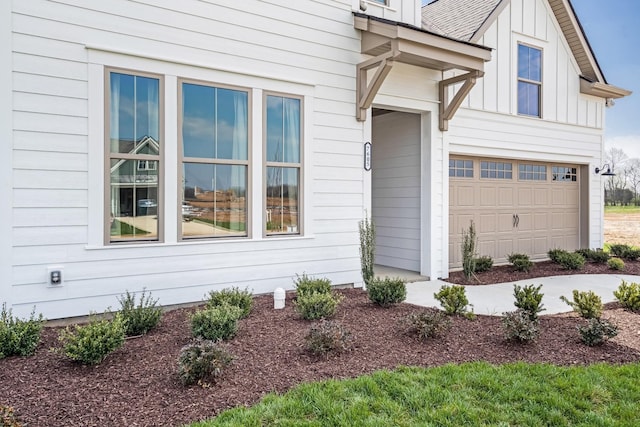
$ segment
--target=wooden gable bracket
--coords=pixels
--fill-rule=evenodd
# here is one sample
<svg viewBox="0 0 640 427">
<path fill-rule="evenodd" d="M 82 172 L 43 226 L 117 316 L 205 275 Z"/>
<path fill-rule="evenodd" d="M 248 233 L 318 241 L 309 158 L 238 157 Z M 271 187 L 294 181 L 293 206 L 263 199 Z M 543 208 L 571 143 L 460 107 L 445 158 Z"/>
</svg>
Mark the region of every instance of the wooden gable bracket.
<svg viewBox="0 0 640 427">
<path fill-rule="evenodd" d="M 366 121 L 366 111 L 371 105 L 378 91 L 395 63 L 395 59 L 401 54 L 394 46 L 390 51 L 365 61 L 357 65 L 357 87 L 356 91 L 357 105 L 356 119 L 359 121 Z M 378 67 L 370 82 L 367 85 L 367 74 L 368 70 Z"/>
<path fill-rule="evenodd" d="M 469 93 L 476 83 L 477 79 L 483 77 L 484 73 L 483 71 L 475 70 L 468 73 L 453 77 L 439 82 L 439 96 L 440 100 L 439 111 L 439 129 L 444 132 L 448 130 L 448 121 L 452 119 L 464 99 Z M 449 86 L 464 81 L 464 82 L 451 101 L 449 101 L 448 90 L 447 90 Z"/>
</svg>

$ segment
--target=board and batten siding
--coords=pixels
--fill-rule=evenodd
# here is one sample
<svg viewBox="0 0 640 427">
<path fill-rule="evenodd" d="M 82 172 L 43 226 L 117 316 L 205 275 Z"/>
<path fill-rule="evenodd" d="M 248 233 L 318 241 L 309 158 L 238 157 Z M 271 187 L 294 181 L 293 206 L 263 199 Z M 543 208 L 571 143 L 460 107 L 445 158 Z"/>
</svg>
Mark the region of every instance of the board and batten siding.
<svg viewBox="0 0 640 427">
<path fill-rule="evenodd" d="M 11 37 L 12 105 L 10 126 L 14 149 L 2 161 L 13 158 L 12 177 L 10 217 L 0 223 L 10 225 L 10 238 L 3 241 L 3 259 L 11 259 L 9 301 L 17 315 L 27 315 L 34 306 L 48 318 L 72 316 L 118 307 L 116 297 L 126 291 L 149 290 L 163 305 L 201 300 L 208 291 L 230 286 L 246 287 L 257 293 L 271 292 L 277 287 L 292 288 L 296 273 L 328 277 L 336 284 L 361 282 L 358 249 L 358 224 L 364 209 L 362 158 L 363 125 L 355 120 L 355 64 L 361 60 L 359 35 L 353 27 L 352 0 L 306 0 L 199 1 L 147 0 L 130 1 L 64 0 L 59 1 L 25 0 L 6 6 Z M 231 241 L 177 242 L 177 207 L 169 202 L 164 211 L 166 230 L 164 243 L 105 247 L 102 242 L 104 188 L 103 183 L 104 67 L 116 67 L 158 74 L 165 77 L 165 200 L 177 200 L 177 79 L 183 77 L 250 88 L 253 96 L 252 151 L 252 238 Z M 304 96 L 304 235 L 297 237 L 262 238 L 262 164 L 262 95 L 268 90 Z M 64 286 L 47 287 L 48 266 L 63 266 Z"/>
<path fill-rule="evenodd" d="M 543 0 L 512 0 L 477 43 L 493 48 L 491 61 L 485 64 L 485 76 L 479 80 L 449 124 L 449 131 L 444 134 L 450 153 L 454 154 L 560 163 L 584 166 L 582 177 L 585 190 L 580 197 L 588 197 L 588 202 L 582 201 L 580 207 L 588 212 L 580 217 L 588 226 L 581 224 L 582 230 L 588 230 L 589 240 L 582 242 L 583 246 L 601 247 L 603 243 L 602 179 L 592 171 L 601 164 L 603 152 L 604 99 L 581 94 L 579 84 L 580 70 L 549 5 Z M 519 42 L 542 49 L 542 118 L 534 118 L 517 115 L 517 47 Z"/>
<path fill-rule="evenodd" d="M 391 112 L 373 118 L 372 185 L 372 217 L 376 227 L 376 264 L 420 272 L 421 200 L 421 115 L 398 112 Z"/>
</svg>

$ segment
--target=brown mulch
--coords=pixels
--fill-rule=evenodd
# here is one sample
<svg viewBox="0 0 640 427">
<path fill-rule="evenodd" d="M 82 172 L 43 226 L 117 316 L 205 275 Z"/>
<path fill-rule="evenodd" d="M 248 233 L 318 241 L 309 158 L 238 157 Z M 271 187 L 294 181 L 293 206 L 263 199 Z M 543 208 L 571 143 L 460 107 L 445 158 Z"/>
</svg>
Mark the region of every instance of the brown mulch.
<svg viewBox="0 0 640 427">
<path fill-rule="evenodd" d="M 558 264 L 551 261 L 534 262 L 533 268 L 528 272 L 521 272 L 515 271 L 512 265 L 494 266 L 488 272 L 476 273 L 476 277 L 469 280 L 466 279 L 462 271 L 451 272 L 448 279 L 443 280 L 453 283 L 465 285 L 481 285 L 499 283 L 503 283 L 549 276 L 580 274 L 609 274 L 632 275 L 640 275 L 640 260 L 632 261 L 626 260 L 623 271 L 615 271 L 610 269 L 606 263 L 597 263 L 587 262 L 581 270 L 574 271 L 565 269 Z"/>
<path fill-rule="evenodd" d="M 516 361 L 545 362 L 561 365 L 583 365 L 597 362 L 624 363 L 640 361 L 640 351 L 611 341 L 601 347 L 591 348 L 580 343 L 576 328 L 582 321 L 574 316 L 541 316 L 541 337 L 532 344 L 522 345 L 505 341 L 498 317 L 478 316 L 474 321 L 454 317 L 451 329 L 441 337 L 423 343 L 408 333 L 404 320 L 408 314 L 423 309 L 409 304 L 402 304 L 386 309 L 371 304 L 362 289 L 339 290 L 345 297 L 335 317 L 352 333 L 353 347 L 351 351 L 321 359 L 312 356 L 304 349 L 304 340 L 311 323 L 301 320 L 292 308 L 292 295 L 288 294 L 285 310 L 273 310 L 272 296 L 256 296 L 254 310 L 248 319 L 241 320 L 238 335 L 227 344 L 235 359 L 215 385 L 184 387 L 176 375 L 176 362 L 181 347 L 190 342 L 189 314 L 195 308 L 184 308 L 165 313 L 159 327 L 146 336 L 129 340 L 98 367 L 86 367 L 77 365 L 48 350 L 56 345 L 57 328 L 45 328 L 39 351 L 32 357 L 12 357 L 0 360 L 0 405 L 13 405 L 17 418 L 27 426 L 141 426 L 178 425 L 215 416 L 222 410 L 240 405 L 253 405 L 269 392 L 281 393 L 300 383 L 331 378 L 350 378 L 382 369 L 392 369 L 400 365 L 431 366 L 481 360 L 496 364 Z M 609 304 L 611 310 L 620 308 Z"/>
</svg>

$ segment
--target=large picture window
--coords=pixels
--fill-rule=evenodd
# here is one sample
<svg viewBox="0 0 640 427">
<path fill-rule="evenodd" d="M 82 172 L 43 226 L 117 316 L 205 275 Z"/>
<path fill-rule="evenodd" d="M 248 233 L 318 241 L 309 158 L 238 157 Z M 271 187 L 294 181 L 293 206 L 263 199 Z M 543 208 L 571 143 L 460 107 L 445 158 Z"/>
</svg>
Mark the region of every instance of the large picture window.
<svg viewBox="0 0 640 427">
<path fill-rule="evenodd" d="M 524 115 L 537 117 L 541 117 L 542 69 L 542 50 L 521 44 L 518 44 L 518 113 Z"/>
<path fill-rule="evenodd" d="M 247 236 L 248 182 L 248 151 L 249 95 L 247 90 L 239 90 L 183 81 L 180 85 L 180 93 L 181 104 L 180 113 L 182 152 L 182 204 L 180 210 L 182 238 L 190 238 Z"/>
<path fill-rule="evenodd" d="M 265 149 L 266 163 L 265 167 L 266 205 L 266 234 L 300 234 L 301 179 L 302 125 L 302 103 L 300 98 L 274 95 L 266 95 L 265 130 Z"/>
<path fill-rule="evenodd" d="M 158 207 L 162 197 L 160 182 L 158 174 L 161 168 L 162 136 L 160 120 L 162 103 L 161 77 L 108 71 L 106 83 L 108 108 L 107 153 L 107 209 L 106 240 L 113 243 L 131 241 L 160 240 L 159 236 L 161 213 Z"/>
</svg>

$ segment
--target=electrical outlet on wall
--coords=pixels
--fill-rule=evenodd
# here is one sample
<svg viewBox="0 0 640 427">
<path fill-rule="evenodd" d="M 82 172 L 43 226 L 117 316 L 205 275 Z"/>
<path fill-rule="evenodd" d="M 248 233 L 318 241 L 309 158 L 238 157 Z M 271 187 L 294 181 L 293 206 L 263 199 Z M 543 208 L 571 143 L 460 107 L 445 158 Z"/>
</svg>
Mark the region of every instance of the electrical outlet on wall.
<svg viewBox="0 0 640 427">
<path fill-rule="evenodd" d="M 64 267 L 60 266 L 48 266 L 47 269 L 47 285 L 53 287 L 63 286 L 64 274 Z"/>
</svg>

